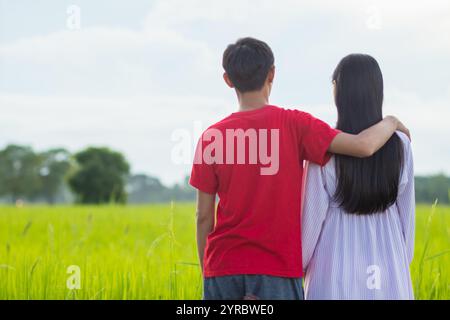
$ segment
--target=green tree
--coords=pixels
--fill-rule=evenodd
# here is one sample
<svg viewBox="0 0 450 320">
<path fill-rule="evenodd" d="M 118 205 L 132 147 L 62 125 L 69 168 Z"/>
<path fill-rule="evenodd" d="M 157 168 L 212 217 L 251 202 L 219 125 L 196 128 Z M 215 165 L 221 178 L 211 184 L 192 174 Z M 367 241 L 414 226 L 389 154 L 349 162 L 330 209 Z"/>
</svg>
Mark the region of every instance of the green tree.
<svg viewBox="0 0 450 320">
<path fill-rule="evenodd" d="M 172 198 L 178 201 L 191 201 L 195 200 L 196 196 L 196 191 L 189 183 L 189 176 L 186 176 L 181 184 L 176 184 L 171 188 Z"/>
<path fill-rule="evenodd" d="M 194 201 L 196 197 L 196 190 L 189 185 L 189 177 L 185 177 L 182 183 L 169 187 L 165 186 L 160 180 L 155 177 L 148 176 L 144 174 L 137 174 L 131 176 L 128 180 L 127 190 L 128 192 L 128 201 L 131 203 L 153 203 L 175 201 Z"/>
<path fill-rule="evenodd" d="M 52 149 L 39 154 L 41 161 L 40 173 L 41 179 L 41 188 L 40 193 L 48 203 L 53 204 L 58 194 L 62 189 L 65 181 L 64 180 L 72 164 L 71 161 L 71 155 L 67 150 L 59 148 L 57 149 Z"/>
<path fill-rule="evenodd" d="M 127 188 L 128 194 L 128 201 L 131 203 L 148 203 L 163 202 L 167 202 L 171 200 L 170 196 L 170 190 L 162 184 L 160 180 L 154 177 L 148 176 L 144 174 L 137 174 L 129 177 L 128 182 Z"/>
<path fill-rule="evenodd" d="M 105 148 L 95 148 L 91 147 L 74 155 L 78 166 L 73 174 L 69 179 L 69 185 L 74 193 L 77 195 L 77 201 L 81 203 L 92 204 L 96 204 L 112 202 L 125 203 L 127 199 L 125 189 L 125 182 L 129 172 L 129 165 L 124 157 L 121 153 Z"/>
<path fill-rule="evenodd" d="M 415 178 L 416 202 L 424 202 L 433 203 L 437 198 L 439 203 L 444 204 L 450 203 L 450 178 L 445 176 L 444 174 L 436 174 L 438 175 L 426 176 L 419 176 Z"/>
<path fill-rule="evenodd" d="M 41 182 L 39 174 L 40 166 L 40 157 L 34 153 L 32 149 L 29 147 L 14 145 L 10 145 L 0 152 L 0 196 L 9 196 L 14 204 L 18 199 L 33 198 L 37 196 L 41 187 Z"/>
</svg>

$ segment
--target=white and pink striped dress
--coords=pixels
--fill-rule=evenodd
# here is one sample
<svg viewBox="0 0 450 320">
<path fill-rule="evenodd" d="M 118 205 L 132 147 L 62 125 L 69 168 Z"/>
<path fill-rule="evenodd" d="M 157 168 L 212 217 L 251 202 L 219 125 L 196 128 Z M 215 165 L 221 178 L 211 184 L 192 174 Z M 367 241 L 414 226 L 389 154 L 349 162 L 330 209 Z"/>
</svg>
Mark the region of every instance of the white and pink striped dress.
<svg viewBox="0 0 450 320">
<path fill-rule="evenodd" d="M 413 161 L 410 143 L 405 134 L 398 133 L 404 145 L 404 165 L 401 175 L 397 201 L 383 213 L 367 215 L 348 214 L 332 200 L 337 184 L 334 157 L 323 167 L 313 164 L 308 164 L 302 219 L 302 243 L 303 265 L 305 273 L 305 299 L 414 299 L 409 266 L 413 258 L 414 244 L 415 212 L 414 179 Z"/>
</svg>

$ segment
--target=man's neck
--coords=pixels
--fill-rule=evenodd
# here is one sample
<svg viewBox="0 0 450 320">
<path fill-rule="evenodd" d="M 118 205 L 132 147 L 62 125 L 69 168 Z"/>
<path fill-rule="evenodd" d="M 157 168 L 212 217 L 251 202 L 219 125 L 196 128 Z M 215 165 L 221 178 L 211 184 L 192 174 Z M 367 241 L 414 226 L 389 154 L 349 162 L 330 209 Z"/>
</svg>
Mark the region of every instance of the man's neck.
<svg viewBox="0 0 450 320">
<path fill-rule="evenodd" d="M 269 101 L 268 102 L 268 97 L 260 92 L 247 92 L 249 93 L 245 93 L 238 96 L 239 102 L 239 111 L 249 111 L 258 109 L 263 107 L 267 105 Z"/>
</svg>

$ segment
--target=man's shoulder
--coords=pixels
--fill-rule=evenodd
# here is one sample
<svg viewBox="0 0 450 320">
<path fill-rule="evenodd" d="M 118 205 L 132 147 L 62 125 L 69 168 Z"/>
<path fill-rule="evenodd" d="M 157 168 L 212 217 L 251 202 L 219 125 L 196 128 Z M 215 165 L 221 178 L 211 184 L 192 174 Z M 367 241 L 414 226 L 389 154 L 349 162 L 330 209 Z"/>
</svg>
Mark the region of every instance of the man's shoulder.
<svg viewBox="0 0 450 320">
<path fill-rule="evenodd" d="M 276 118 L 293 119 L 297 124 L 299 120 L 300 121 L 307 121 L 312 120 L 313 116 L 307 112 L 301 110 L 296 108 L 287 108 L 275 105 L 267 105 L 264 110 L 264 114 L 270 117 Z M 234 128 L 240 124 L 242 120 L 247 118 L 247 115 L 251 115 L 254 113 L 245 111 L 243 112 L 237 112 L 233 113 L 218 121 L 210 125 L 205 131 L 216 130 L 224 130 L 230 128 Z"/>
<path fill-rule="evenodd" d="M 229 127 L 233 127 L 243 119 L 245 119 L 247 115 L 251 115 L 254 113 L 251 111 L 245 111 L 241 112 L 236 112 L 232 113 L 218 121 L 210 125 L 205 131 L 212 129 L 225 129 Z M 277 113 L 281 112 L 286 111 L 286 109 L 273 105 L 268 105 L 264 107 L 264 112 L 269 114 L 273 113 Z"/>
<path fill-rule="evenodd" d="M 216 130 L 224 130 L 230 127 L 232 127 L 233 122 L 235 122 L 231 116 L 231 115 L 228 116 L 214 123 L 207 127 L 204 131 L 204 133 L 209 131 Z"/>
<path fill-rule="evenodd" d="M 281 107 L 277 107 L 278 111 L 279 112 L 286 115 L 287 117 L 291 117 L 296 119 L 297 120 L 309 120 L 312 118 L 314 118 L 311 114 L 296 107 L 291 107 L 287 108 Z"/>
<path fill-rule="evenodd" d="M 310 116 L 312 116 L 307 112 L 300 109 L 302 108 L 294 107 L 284 107 L 275 105 L 271 105 L 269 106 L 271 111 L 274 112 L 289 114 L 294 114 L 307 117 Z"/>
</svg>

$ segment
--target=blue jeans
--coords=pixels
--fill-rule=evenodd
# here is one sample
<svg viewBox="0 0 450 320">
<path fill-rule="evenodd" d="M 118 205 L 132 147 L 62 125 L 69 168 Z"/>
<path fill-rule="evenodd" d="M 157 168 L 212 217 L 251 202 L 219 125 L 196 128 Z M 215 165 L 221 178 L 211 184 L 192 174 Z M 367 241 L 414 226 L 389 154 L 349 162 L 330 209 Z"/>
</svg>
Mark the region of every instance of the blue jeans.
<svg viewBox="0 0 450 320">
<path fill-rule="evenodd" d="M 302 278 L 287 278 L 262 275 L 234 275 L 230 276 L 225 276 L 204 278 L 203 285 L 204 289 L 203 300 L 239 300 L 244 299 L 255 300 L 303 300 Z"/>
</svg>

